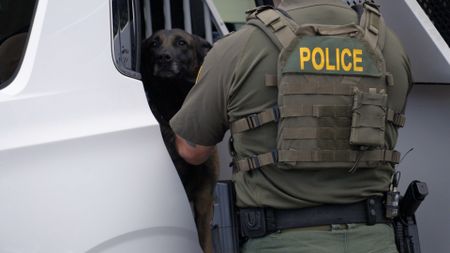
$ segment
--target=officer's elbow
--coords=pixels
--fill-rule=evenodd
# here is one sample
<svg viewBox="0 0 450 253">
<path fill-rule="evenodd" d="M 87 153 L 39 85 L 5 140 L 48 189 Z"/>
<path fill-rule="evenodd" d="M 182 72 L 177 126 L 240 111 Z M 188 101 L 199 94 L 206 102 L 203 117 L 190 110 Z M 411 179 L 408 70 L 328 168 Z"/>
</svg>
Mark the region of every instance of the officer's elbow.
<svg viewBox="0 0 450 253">
<path fill-rule="evenodd" d="M 208 158 L 213 148 L 214 147 L 202 146 L 198 145 L 190 144 L 185 140 L 177 135 L 176 140 L 176 146 L 178 154 L 188 163 L 194 165 L 199 165 L 205 162 Z"/>
<path fill-rule="evenodd" d="M 198 165 L 202 163 L 203 162 L 200 158 L 199 155 L 187 148 L 183 145 L 179 145 L 181 146 L 177 147 L 178 154 L 188 163 L 194 165 Z"/>
</svg>

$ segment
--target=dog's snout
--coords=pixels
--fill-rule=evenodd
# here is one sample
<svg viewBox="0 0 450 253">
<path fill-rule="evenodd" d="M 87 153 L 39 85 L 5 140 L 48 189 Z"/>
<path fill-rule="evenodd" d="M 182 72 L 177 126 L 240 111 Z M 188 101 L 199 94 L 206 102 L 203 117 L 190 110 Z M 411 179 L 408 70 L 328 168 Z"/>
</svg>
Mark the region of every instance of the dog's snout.
<svg viewBox="0 0 450 253">
<path fill-rule="evenodd" d="M 172 61 L 173 60 L 172 56 L 167 53 L 162 53 L 157 56 L 157 59 L 159 63 L 168 63 Z"/>
</svg>

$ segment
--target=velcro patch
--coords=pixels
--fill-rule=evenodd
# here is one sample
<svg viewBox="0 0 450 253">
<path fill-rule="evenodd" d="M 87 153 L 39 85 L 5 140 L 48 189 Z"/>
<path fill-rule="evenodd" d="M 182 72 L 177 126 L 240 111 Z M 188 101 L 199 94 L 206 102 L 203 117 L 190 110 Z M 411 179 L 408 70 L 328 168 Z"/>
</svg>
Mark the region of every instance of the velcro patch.
<svg viewBox="0 0 450 253">
<path fill-rule="evenodd" d="M 374 52 L 364 43 L 357 39 L 346 37 L 324 36 L 307 36 L 297 40 L 295 47 L 289 47 L 290 49 L 287 53 L 287 60 L 285 65 L 282 69 L 282 73 L 294 73 L 296 72 L 314 74 L 349 75 L 371 76 L 378 77 L 382 75 L 377 63 Z"/>
</svg>

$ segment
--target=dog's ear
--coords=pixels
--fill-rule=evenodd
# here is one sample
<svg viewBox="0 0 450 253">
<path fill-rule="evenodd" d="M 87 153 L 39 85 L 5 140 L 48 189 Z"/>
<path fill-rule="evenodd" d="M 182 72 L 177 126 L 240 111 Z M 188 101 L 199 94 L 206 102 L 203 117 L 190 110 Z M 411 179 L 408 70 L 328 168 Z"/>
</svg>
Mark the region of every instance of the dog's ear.
<svg viewBox="0 0 450 253">
<path fill-rule="evenodd" d="M 208 52 L 212 47 L 212 45 L 206 40 L 201 37 L 194 34 L 192 35 L 194 39 L 197 56 L 200 64 L 202 63 L 204 58 Z"/>
</svg>

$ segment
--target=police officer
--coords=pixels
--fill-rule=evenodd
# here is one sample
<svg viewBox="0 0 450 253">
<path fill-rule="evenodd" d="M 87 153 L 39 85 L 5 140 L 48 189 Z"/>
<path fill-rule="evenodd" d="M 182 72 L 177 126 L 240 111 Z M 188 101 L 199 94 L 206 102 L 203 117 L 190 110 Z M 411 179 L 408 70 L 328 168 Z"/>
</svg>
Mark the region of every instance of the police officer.
<svg viewBox="0 0 450 253">
<path fill-rule="evenodd" d="M 249 23 L 233 34 L 218 41 L 206 57 L 197 79 L 181 110 L 171 119 L 171 126 L 177 135 L 176 142 L 178 152 L 188 163 L 199 164 L 206 160 L 215 145 L 222 140 L 226 131 L 231 130 L 234 171 L 233 176 L 238 206 L 241 213 L 241 226 L 247 239 L 241 248 L 241 252 L 304 252 L 313 253 L 361 252 L 397 253 L 393 229 L 384 209 L 385 195 L 389 190 L 395 165 L 399 159 L 399 153 L 394 150 L 397 138 L 397 128 L 403 126 L 406 100 L 412 82 L 408 60 L 400 42 L 390 29 L 386 27 L 376 5 L 367 4 L 359 14 L 340 0 L 283 0 L 277 7 L 282 11 L 258 9 L 248 14 Z M 262 231 L 248 225 L 263 222 Z"/>
</svg>

